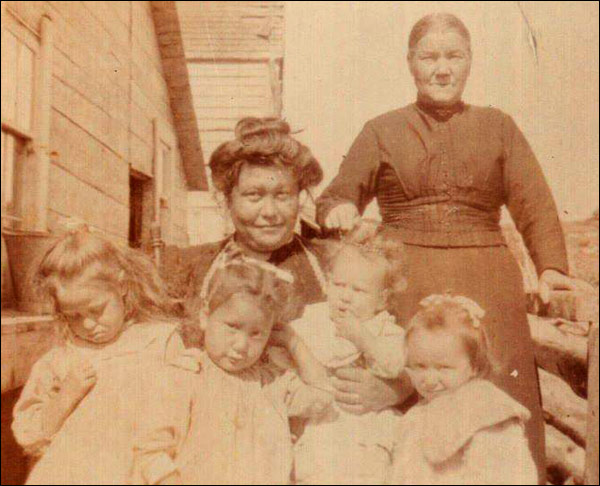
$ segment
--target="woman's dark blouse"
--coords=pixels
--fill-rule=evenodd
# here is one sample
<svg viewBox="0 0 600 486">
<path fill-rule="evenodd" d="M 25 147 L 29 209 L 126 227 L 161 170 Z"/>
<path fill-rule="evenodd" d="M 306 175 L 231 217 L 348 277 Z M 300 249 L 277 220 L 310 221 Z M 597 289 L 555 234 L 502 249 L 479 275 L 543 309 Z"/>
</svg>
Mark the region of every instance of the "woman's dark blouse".
<svg viewBox="0 0 600 486">
<path fill-rule="evenodd" d="M 538 272 L 551 268 L 567 273 L 568 269 L 564 238 L 553 198 L 539 165 L 528 143 L 512 118 L 496 109 L 459 104 L 450 109 L 438 110 L 418 102 L 388 113 L 369 121 L 353 144 L 336 177 L 317 201 L 317 215 L 321 225 L 331 209 L 342 202 L 354 202 L 361 214 L 372 199 L 377 198 L 383 222 L 400 230 L 406 243 L 423 246 L 446 247 L 497 246 L 505 244 L 499 225 L 502 205 L 506 204 L 529 250 Z"/>
<path fill-rule="evenodd" d="M 169 287 L 172 296 L 184 300 L 187 314 L 195 312 L 201 304 L 199 298 L 202 285 L 207 274 L 213 262 L 230 239 L 226 239 L 219 242 L 211 243 L 185 248 L 169 247 L 165 248 L 161 265 L 161 275 Z M 294 278 L 293 293 L 289 300 L 287 319 L 292 319 L 300 317 L 305 305 L 324 301 L 325 297 L 319 281 L 313 270 L 304 248 L 312 252 L 322 264 L 325 249 L 316 242 L 306 241 L 296 234 L 291 242 L 282 246 L 271 254 L 268 262 L 292 274 Z"/>
</svg>

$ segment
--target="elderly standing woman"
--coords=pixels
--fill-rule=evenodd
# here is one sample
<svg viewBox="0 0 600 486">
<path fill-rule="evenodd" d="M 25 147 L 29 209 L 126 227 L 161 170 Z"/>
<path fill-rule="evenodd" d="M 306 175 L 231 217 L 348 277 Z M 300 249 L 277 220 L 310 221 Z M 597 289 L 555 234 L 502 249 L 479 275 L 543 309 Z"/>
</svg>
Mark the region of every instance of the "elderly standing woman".
<svg viewBox="0 0 600 486">
<path fill-rule="evenodd" d="M 325 277 L 321 268 L 319 249 L 294 232 L 298 220 L 301 192 L 319 183 L 322 179 L 322 169 L 308 148 L 291 136 L 289 124 L 274 118 L 244 118 L 238 122 L 235 131 L 235 138 L 219 146 L 211 156 L 210 165 L 213 184 L 223 197 L 235 229 L 233 235 L 221 241 L 182 249 L 170 247 L 166 248 L 162 274 L 171 285 L 175 295 L 184 299 L 187 313 L 192 314 L 198 310 L 205 299 L 209 280 L 219 265 L 235 258 L 249 258 L 262 261 L 276 269 L 284 279 L 293 279 L 294 295 L 288 318 L 293 319 L 302 315 L 304 306 L 325 300 Z M 336 397 L 341 406 L 352 412 L 362 412 L 382 409 L 403 401 L 411 390 L 405 380 L 384 381 L 361 369 L 348 369 L 339 371 L 340 377 L 333 383 L 338 389 Z"/>
<path fill-rule="evenodd" d="M 569 277 L 565 244 L 554 201 L 536 158 L 523 135 L 511 117 L 497 109 L 466 104 L 461 99 L 470 71 L 472 57 L 470 35 L 462 21 L 450 14 L 432 14 L 421 19 L 413 27 L 409 39 L 408 64 L 418 91 L 417 102 L 382 115 L 366 123 L 340 167 L 339 173 L 317 201 L 318 220 L 326 228 L 349 230 L 360 220 L 360 216 L 373 198 L 377 199 L 384 224 L 399 229 L 406 244 L 410 264 L 408 291 L 396 298 L 393 309 L 401 322 L 407 323 L 424 297 L 449 291 L 470 297 L 481 304 L 487 312 L 485 324 L 491 343 L 492 354 L 501 369 L 493 381 L 533 412 L 526 430 L 539 471 L 540 482 L 545 485 L 543 418 L 532 341 L 527 323 L 525 295 L 519 266 L 508 249 L 499 225 L 502 206 L 507 206 L 523 238 L 538 271 L 541 292 L 556 288 L 574 289 L 579 283 Z"/>
</svg>

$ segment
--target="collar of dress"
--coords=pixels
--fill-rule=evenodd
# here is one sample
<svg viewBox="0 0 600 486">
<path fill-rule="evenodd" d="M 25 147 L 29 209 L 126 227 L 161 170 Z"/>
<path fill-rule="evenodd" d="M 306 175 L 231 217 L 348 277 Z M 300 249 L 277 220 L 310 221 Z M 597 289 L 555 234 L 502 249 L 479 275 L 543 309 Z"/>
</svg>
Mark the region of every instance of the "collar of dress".
<svg viewBox="0 0 600 486">
<path fill-rule="evenodd" d="M 164 332 L 165 336 L 173 332 L 174 326 L 163 325 L 165 323 L 134 323 L 129 321 L 125 328 L 119 336 L 116 341 L 101 347 L 89 347 L 79 342 L 70 330 L 67 330 L 67 339 L 66 346 L 72 352 L 77 352 L 93 362 L 105 361 L 117 357 L 139 353 L 151 346 L 160 336 Z"/>
<path fill-rule="evenodd" d="M 423 414 L 421 434 L 421 446 L 426 459 L 432 464 L 438 464 L 450 458 L 465 446 L 477 432 L 497 425 L 512 419 L 516 419 L 523 422 L 529 419 L 530 415 L 529 410 L 490 382 L 483 379 L 474 379 L 464 385 L 451 392 L 443 394 L 429 402 L 416 406 L 415 412 Z"/>
<path fill-rule="evenodd" d="M 438 121 L 446 121 L 453 117 L 454 115 L 463 111 L 466 105 L 462 100 L 448 106 L 440 106 L 436 105 L 430 101 L 418 96 L 416 103 L 416 107 L 422 112 L 430 116 Z"/>
</svg>

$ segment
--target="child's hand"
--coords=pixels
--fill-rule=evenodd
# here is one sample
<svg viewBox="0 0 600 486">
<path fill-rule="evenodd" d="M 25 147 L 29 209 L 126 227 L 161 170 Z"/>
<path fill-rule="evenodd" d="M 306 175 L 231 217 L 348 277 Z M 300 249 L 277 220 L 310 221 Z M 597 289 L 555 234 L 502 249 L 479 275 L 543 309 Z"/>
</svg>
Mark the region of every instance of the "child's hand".
<svg viewBox="0 0 600 486">
<path fill-rule="evenodd" d="M 91 389 L 95 386 L 97 379 L 96 371 L 90 363 L 83 359 L 77 359 L 72 365 L 63 383 L 63 391 L 69 395 L 73 401 L 77 402 L 84 398 Z"/>
<path fill-rule="evenodd" d="M 270 339 L 270 343 L 276 346 L 284 347 L 289 350 L 292 345 L 296 335 L 292 328 L 286 324 L 281 324 L 277 323 L 279 324 L 275 324 L 271 332 Z"/>
<path fill-rule="evenodd" d="M 335 321 L 336 331 L 337 336 L 344 338 L 356 344 L 360 341 L 363 335 L 363 329 L 358 319 L 354 317 L 346 317 L 341 321 Z"/>
</svg>

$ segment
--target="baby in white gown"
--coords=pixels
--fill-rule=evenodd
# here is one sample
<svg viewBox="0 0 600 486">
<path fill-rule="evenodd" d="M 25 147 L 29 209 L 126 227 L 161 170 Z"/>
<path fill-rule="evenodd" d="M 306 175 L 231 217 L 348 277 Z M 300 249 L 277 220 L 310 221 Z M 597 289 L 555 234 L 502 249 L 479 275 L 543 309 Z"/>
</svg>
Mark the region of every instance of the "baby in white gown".
<svg viewBox="0 0 600 486">
<path fill-rule="evenodd" d="M 400 291 L 405 283 L 403 270 L 405 262 L 401 243 L 389 232 L 362 228 L 338 245 L 330 256 L 328 283 L 328 302 L 307 306 L 302 318 L 292 323 L 291 327 L 302 339 L 325 370 L 326 377 L 323 387 L 329 386 L 336 369 L 349 366 L 365 368 L 378 377 L 390 379 L 397 378 L 404 368 L 404 331 L 386 310 L 387 300 L 394 291 Z M 309 419 L 301 436 L 295 445 L 295 479 L 298 484 L 382 484 L 391 463 L 395 425 L 400 417 L 396 410 L 389 409 L 357 415 L 332 405 L 326 415 Z"/>
</svg>

